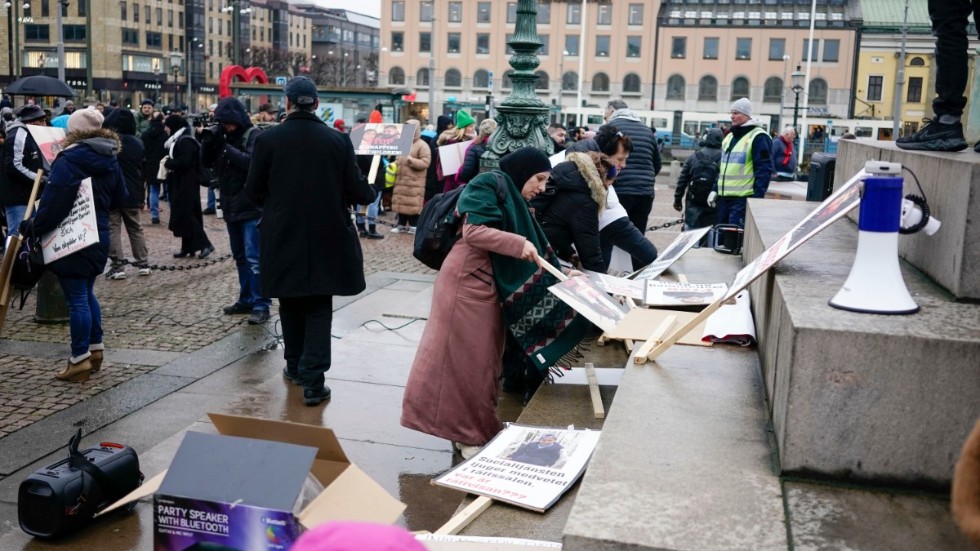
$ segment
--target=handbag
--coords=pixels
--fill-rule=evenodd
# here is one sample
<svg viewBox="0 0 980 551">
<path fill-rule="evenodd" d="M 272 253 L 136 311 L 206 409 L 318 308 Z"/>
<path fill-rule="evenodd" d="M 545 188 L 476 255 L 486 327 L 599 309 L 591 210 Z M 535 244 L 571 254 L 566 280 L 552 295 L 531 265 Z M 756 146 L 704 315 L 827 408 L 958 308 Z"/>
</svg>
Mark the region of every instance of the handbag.
<svg viewBox="0 0 980 551">
<path fill-rule="evenodd" d="M 24 237 L 13 263 L 11 274 L 11 284 L 15 289 L 30 290 L 34 288 L 44 272 L 46 268 L 43 257 L 40 237 Z M 33 219 L 29 222 L 33 225 Z"/>
<path fill-rule="evenodd" d="M 158 180 L 165 180 L 167 177 L 169 172 L 165 165 L 165 164 L 169 157 L 163 157 L 160 162 L 158 169 L 157 175 L 156 176 Z"/>
</svg>

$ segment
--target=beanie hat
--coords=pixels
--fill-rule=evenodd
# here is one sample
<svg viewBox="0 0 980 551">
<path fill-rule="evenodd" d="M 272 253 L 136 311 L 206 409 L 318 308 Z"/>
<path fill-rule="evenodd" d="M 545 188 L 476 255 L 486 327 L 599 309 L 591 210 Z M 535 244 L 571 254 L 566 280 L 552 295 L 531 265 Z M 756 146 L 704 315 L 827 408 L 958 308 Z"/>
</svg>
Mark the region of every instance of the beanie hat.
<svg viewBox="0 0 980 551">
<path fill-rule="evenodd" d="M 335 129 L 342 130 L 345 128 L 345 121 L 342 119 L 336 119 L 333 125 Z"/>
<path fill-rule="evenodd" d="M 437 118 L 437 123 L 436 130 L 437 134 L 441 134 L 453 124 L 453 119 L 447 115 L 439 115 Z"/>
<path fill-rule="evenodd" d="M 373 110 L 369 117 L 369 123 L 382 123 L 383 121 L 381 112 L 377 110 Z"/>
<path fill-rule="evenodd" d="M 163 125 L 170 129 L 172 135 L 181 129 L 187 127 L 187 123 L 185 119 L 178 115 L 170 115 L 166 117 Z"/>
<path fill-rule="evenodd" d="M 33 104 L 29 104 L 20 108 L 16 113 L 19 120 L 26 123 L 44 118 L 46 114 L 40 106 Z"/>
<path fill-rule="evenodd" d="M 748 117 L 752 117 L 752 105 L 749 99 L 744 97 L 737 100 L 733 103 L 731 107 L 731 111 L 736 112 L 742 113 Z"/>
<path fill-rule="evenodd" d="M 479 128 L 479 135 L 490 136 L 496 130 L 497 124 L 495 120 L 491 118 L 486 118 L 480 123 Z"/>
<path fill-rule="evenodd" d="M 148 98 L 142 100 L 140 105 L 148 105 L 153 106 L 155 105 L 154 101 Z"/>
<path fill-rule="evenodd" d="M 103 114 L 96 109 L 89 108 L 78 110 L 70 116 L 67 125 L 67 129 L 69 133 L 76 132 L 89 132 L 101 129 L 104 118 Z"/>
<path fill-rule="evenodd" d="M 509 176 L 519 191 L 531 177 L 541 172 L 551 172 L 552 168 L 549 158 L 537 148 L 531 146 L 527 146 L 516 150 L 501 158 L 499 164 L 500 170 Z"/>
<path fill-rule="evenodd" d="M 464 128 L 471 125 L 475 124 L 475 121 L 472 116 L 463 110 L 459 110 L 456 114 L 456 128 Z"/>
<path fill-rule="evenodd" d="M 350 522 L 332 522 L 314 528 L 304 533 L 291 548 L 294 551 L 425 551 L 426 547 L 410 533 L 402 527 L 377 524 Z"/>
</svg>

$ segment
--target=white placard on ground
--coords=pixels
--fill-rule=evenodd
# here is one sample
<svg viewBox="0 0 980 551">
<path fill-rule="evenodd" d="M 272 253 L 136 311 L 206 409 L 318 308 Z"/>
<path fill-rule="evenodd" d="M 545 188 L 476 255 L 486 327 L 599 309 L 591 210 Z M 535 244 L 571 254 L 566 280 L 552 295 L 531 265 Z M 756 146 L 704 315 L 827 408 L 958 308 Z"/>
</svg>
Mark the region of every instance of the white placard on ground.
<svg viewBox="0 0 980 551">
<path fill-rule="evenodd" d="M 80 184 L 78 194 L 69 214 L 58 226 L 55 230 L 42 236 L 42 251 L 45 264 L 49 263 L 99 242 L 99 238 L 91 178 L 85 178 Z"/>
<path fill-rule="evenodd" d="M 753 344 L 756 340 L 754 321 L 751 310 L 749 290 L 745 289 L 735 295 L 735 304 L 724 304 L 706 320 L 703 336 L 703 340 L 718 343 L 731 343 L 746 346 Z"/>
<path fill-rule="evenodd" d="M 617 296 L 627 296 L 641 302 L 644 297 L 644 281 L 633 280 L 585 270 L 584 272 L 589 278 L 595 286 L 612 295 Z"/>
<path fill-rule="evenodd" d="M 687 231 L 680 233 L 670 245 L 660 253 L 655 261 L 640 271 L 635 278 L 640 280 L 656 278 L 672 264 L 697 243 L 711 230 L 711 226 Z"/>
<path fill-rule="evenodd" d="M 606 332 L 610 332 L 622 321 L 629 309 L 615 300 L 599 287 L 586 275 L 576 277 L 572 277 L 548 288 L 550 291 L 584 317 Z"/>
<path fill-rule="evenodd" d="M 652 280 L 646 280 L 645 294 L 643 299 L 644 305 L 657 307 L 666 306 L 686 306 L 707 305 L 725 296 L 728 288 L 726 283 L 706 284 L 697 284 Z"/>
</svg>

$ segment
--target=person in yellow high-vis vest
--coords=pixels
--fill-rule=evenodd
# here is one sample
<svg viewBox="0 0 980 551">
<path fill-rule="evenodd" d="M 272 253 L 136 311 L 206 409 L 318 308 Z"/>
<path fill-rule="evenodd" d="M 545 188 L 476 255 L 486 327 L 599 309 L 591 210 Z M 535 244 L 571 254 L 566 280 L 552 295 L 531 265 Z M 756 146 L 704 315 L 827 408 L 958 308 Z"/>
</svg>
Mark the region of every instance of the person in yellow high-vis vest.
<svg viewBox="0 0 980 551">
<path fill-rule="evenodd" d="M 732 129 L 723 141 L 719 178 L 708 199 L 709 205 L 716 206 L 717 224 L 733 224 L 739 227 L 744 227 L 747 197 L 761 198 L 765 196 L 774 169 L 771 156 L 772 140 L 758 119 L 752 118 L 752 104 L 747 98 L 740 98 L 733 103 L 731 109 Z"/>
</svg>

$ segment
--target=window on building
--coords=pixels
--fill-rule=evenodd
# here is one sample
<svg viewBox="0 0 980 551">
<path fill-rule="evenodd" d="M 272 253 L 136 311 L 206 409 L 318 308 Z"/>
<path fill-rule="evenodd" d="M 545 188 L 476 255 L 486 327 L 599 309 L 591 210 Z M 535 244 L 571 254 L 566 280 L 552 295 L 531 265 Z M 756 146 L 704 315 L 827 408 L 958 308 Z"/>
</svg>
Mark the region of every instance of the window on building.
<svg viewBox="0 0 980 551">
<path fill-rule="evenodd" d="M 869 76 L 866 100 L 870 102 L 882 101 L 883 81 L 883 76 Z M 812 96 L 811 99 L 811 104 L 813 101 Z M 812 80 L 811 82 L 811 89 L 812 87 Z"/>
<path fill-rule="evenodd" d="M 545 56 L 549 55 L 549 50 L 550 36 L 547 34 L 542 34 L 538 36 L 541 43 L 541 47 L 538 52 L 538 55 Z"/>
<path fill-rule="evenodd" d="M 431 32 L 419 32 L 419 48 L 420 52 L 431 52 Z"/>
<path fill-rule="evenodd" d="M 25 34 L 25 40 L 29 42 L 37 42 L 42 41 L 46 42 L 50 40 L 50 29 L 48 24 L 24 24 Z"/>
<path fill-rule="evenodd" d="M 567 55 L 572 56 L 579 56 L 579 35 L 565 35 L 565 41 L 564 52 L 567 52 Z"/>
<path fill-rule="evenodd" d="M 80 17 L 85 17 L 87 14 L 87 0 L 76 0 L 77 8 L 77 15 Z"/>
<path fill-rule="evenodd" d="M 811 81 L 809 87 L 809 101 L 810 105 L 826 105 L 828 98 L 828 85 L 826 81 L 820 78 L 816 78 Z"/>
<path fill-rule="evenodd" d="M 459 70 L 455 69 L 450 69 L 445 72 L 444 78 L 444 86 L 448 87 L 457 88 L 461 87 L 462 83 L 461 74 Z"/>
<path fill-rule="evenodd" d="M 167 16 L 168 22 L 168 27 L 172 28 L 174 25 L 174 12 L 172 9 L 167 12 L 168 18 Z"/>
<path fill-rule="evenodd" d="M 808 61 L 812 58 L 814 62 L 818 60 L 819 47 L 820 39 L 814 40 L 813 45 L 811 50 L 809 39 L 804 39 L 802 53 L 803 51 L 802 61 Z"/>
<path fill-rule="evenodd" d="M 835 62 L 839 61 L 840 39 L 825 39 L 824 43 L 822 59 L 825 62 Z"/>
<path fill-rule="evenodd" d="M 218 55 L 219 57 L 223 57 L 224 53 L 224 43 L 219 41 L 218 44 Z M 229 50 L 229 56 L 231 52 Z"/>
<path fill-rule="evenodd" d="M 401 22 L 405 21 L 405 1 L 393 1 L 392 4 L 392 16 L 391 14 L 392 21 L 396 21 Z"/>
<path fill-rule="evenodd" d="M 596 44 L 595 55 L 598 57 L 609 57 L 610 53 L 610 35 L 596 35 Z"/>
<path fill-rule="evenodd" d="M 747 60 L 751 58 L 752 40 L 751 38 L 736 38 L 736 60 Z"/>
<path fill-rule="evenodd" d="M 388 75 L 388 81 L 389 85 L 405 85 L 405 73 L 403 69 L 397 66 L 391 68 Z"/>
<path fill-rule="evenodd" d="M 503 74 L 501 86 L 504 89 L 511 89 L 513 84 L 512 81 L 513 70 L 508 70 Z"/>
<path fill-rule="evenodd" d="M 424 87 L 429 85 L 429 72 L 428 68 L 424 67 L 417 70 L 416 81 L 416 86 Z"/>
<path fill-rule="evenodd" d="M 535 90 L 549 90 L 549 76 L 547 72 L 543 71 L 536 71 L 537 80 L 535 82 Z"/>
<path fill-rule="evenodd" d="M 473 89 L 485 89 L 489 88 L 489 75 L 488 71 L 482 69 L 478 69 L 474 74 L 473 79 Z"/>
<path fill-rule="evenodd" d="M 699 82 L 698 95 L 698 101 L 717 101 L 717 79 L 712 76 L 708 75 L 701 78 Z"/>
<path fill-rule="evenodd" d="M 537 7 L 537 23 L 544 25 L 550 24 L 551 15 L 550 4 L 546 3 L 539 3 Z"/>
<path fill-rule="evenodd" d="M 636 26 L 643 25 L 644 13 L 644 4 L 639 4 L 631 3 L 629 6 L 629 13 L 628 24 Z"/>
<path fill-rule="evenodd" d="M 491 2 L 477 2 L 477 23 L 491 23 Z"/>
<path fill-rule="evenodd" d="M 517 7 L 515 2 L 507 2 L 507 18 L 506 22 L 509 24 L 513 24 L 516 23 L 516 11 Z"/>
<path fill-rule="evenodd" d="M 667 82 L 666 99 L 671 100 L 684 100 L 685 98 L 686 83 L 683 76 L 677 74 L 670 76 Z"/>
<path fill-rule="evenodd" d="M 64 41 L 86 41 L 86 25 L 70 24 L 72 25 L 66 24 L 63 27 L 63 37 Z"/>
<path fill-rule="evenodd" d="M 420 22 L 431 22 L 433 18 L 433 1 L 421 1 L 420 4 Z"/>
<path fill-rule="evenodd" d="M 737 77 L 732 81 L 731 96 L 732 101 L 749 96 L 750 86 L 749 80 L 744 77 Z"/>
<path fill-rule="evenodd" d="M 124 45 L 139 46 L 139 32 L 134 29 L 127 29 L 123 28 L 122 31 L 122 42 Z"/>
<path fill-rule="evenodd" d="M 462 2 L 457 1 L 453 1 L 448 3 L 448 21 L 452 23 L 458 23 L 462 21 Z"/>
<path fill-rule="evenodd" d="M 514 52 L 510 45 L 510 41 L 512 41 L 515 35 L 509 33 L 505 35 L 505 53 L 508 55 L 512 55 Z"/>
<path fill-rule="evenodd" d="M 602 25 L 612 25 L 612 4 L 600 4 L 596 7 L 598 8 L 597 15 L 597 24 Z"/>
<path fill-rule="evenodd" d="M 923 79 L 920 77 L 911 77 L 908 79 L 907 102 L 912 103 L 920 103 L 922 100 L 922 93 Z"/>
<path fill-rule="evenodd" d="M 672 37 L 671 46 L 671 58 L 686 58 L 686 47 L 687 41 L 686 37 Z"/>
<path fill-rule="evenodd" d="M 581 6 L 578 4 L 567 4 L 567 12 L 566 23 L 572 25 L 577 25 L 581 24 Z"/>
<path fill-rule="evenodd" d="M 623 84 L 623 93 L 640 93 L 641 89 L 641 81 L 639 76 L 633 73 L 629 73 L 624 77 Z"/>
<path fill-rule="evenodd" d="M 50 15 L 49 4 L 49 0 L 41 0 L 41 16 L 44 17 L 49 17 Z"/>
<path fill-rule="evenodd" d="M 133 22 L 139 23 L 140 19 L 140 6 L 139 4 L 134 2 L 132 7 L 133 15 Z"/>
<path fill-rule="evenodd" d="M 487 33 L 477 33 L 476 46 L 476 54 L 489 54 L 490 44 L 490 35 Z"/>
<path fill-rule="evenodd" d="M 459 53 L 461 50 L 460 42 L 461 44 L 461 33 L 456 32 L 452 32 L 447 34 L 447 53 Z"/>
<path fill-rule="evenodd" d="M 703 59 L 719 59 L 719 37 L 705 37 L 704 40 L 703 55 Z"/>
<path fill-rule="evenodd" d="M 157 26 L 162 26 L 163 24 L 163 9 L 159 7 L 155 9 L 156 15 L 156 22 Z"/>
<path fill-rule="evenodd" d="M 393 31 L 391 37 L 391 50 L 394 52 L 400 52 L 404 51 L 404 33 L 400 31 Z"/>
<path fill-rule="evenodd" d="M 631 58 L 636 58 L 641 57 L 642 41 L 642 37 L 637 35 L 638 36 L 627 36 L 627 40 L 626 57 Z"/>
<path fill-rule="evenodd" d="M 578 74 L 572 71 L 568 71 L 563 74 L 562 79 L 562 91 L 573 91 L 578 89 Z"/>
<path fill-rule="evenodd" d="M 120 16 L 122 20 L 127 20 L 128 18 L 127 13 L 128 5 L 128 1 L 127 3 L 125 0 L 120 2 Z"/>
<path fill-rule="evenodd" d="M 920 57 L 913 57 L 909 63 L 910 66 L 924 66 L 925 64 L 924 60 Z"/>
<path fill-rule="evenodd" d="M 768 59 L 774 61 L 782 61 L 785 54 L 785 48 L 786 40 L 782 38 L 771 38 L 769 42 L 769 54 Z"/>
<path fill-rule="evenodd" d="M 152 13 L 149 5 L 145 3 L 144 8 L 144 21 L 147 25 L 151 23 L 151 19 Z M 80 0 L 80 3 L 84 3 L 84 0 Z"/>
<path fill-rule="evenodd" d="M 162 33 L 158 32 L 147 31 L 145 37 L 146 35 L 146 48 L 162 49 Z"/>
<path fill-rule="evenodd" d="M 780 103 L 782 100 L 784 83 L 782 79 L 778 77 L 769 77 L 764 84 L 763 102 Z"/>
<path fill-rule="evenodd" d="M 595 74 L 592 80 L 592 92 L 609 92 L 609 76 L 605 73 L 601 72 Z"/>
</svg>

